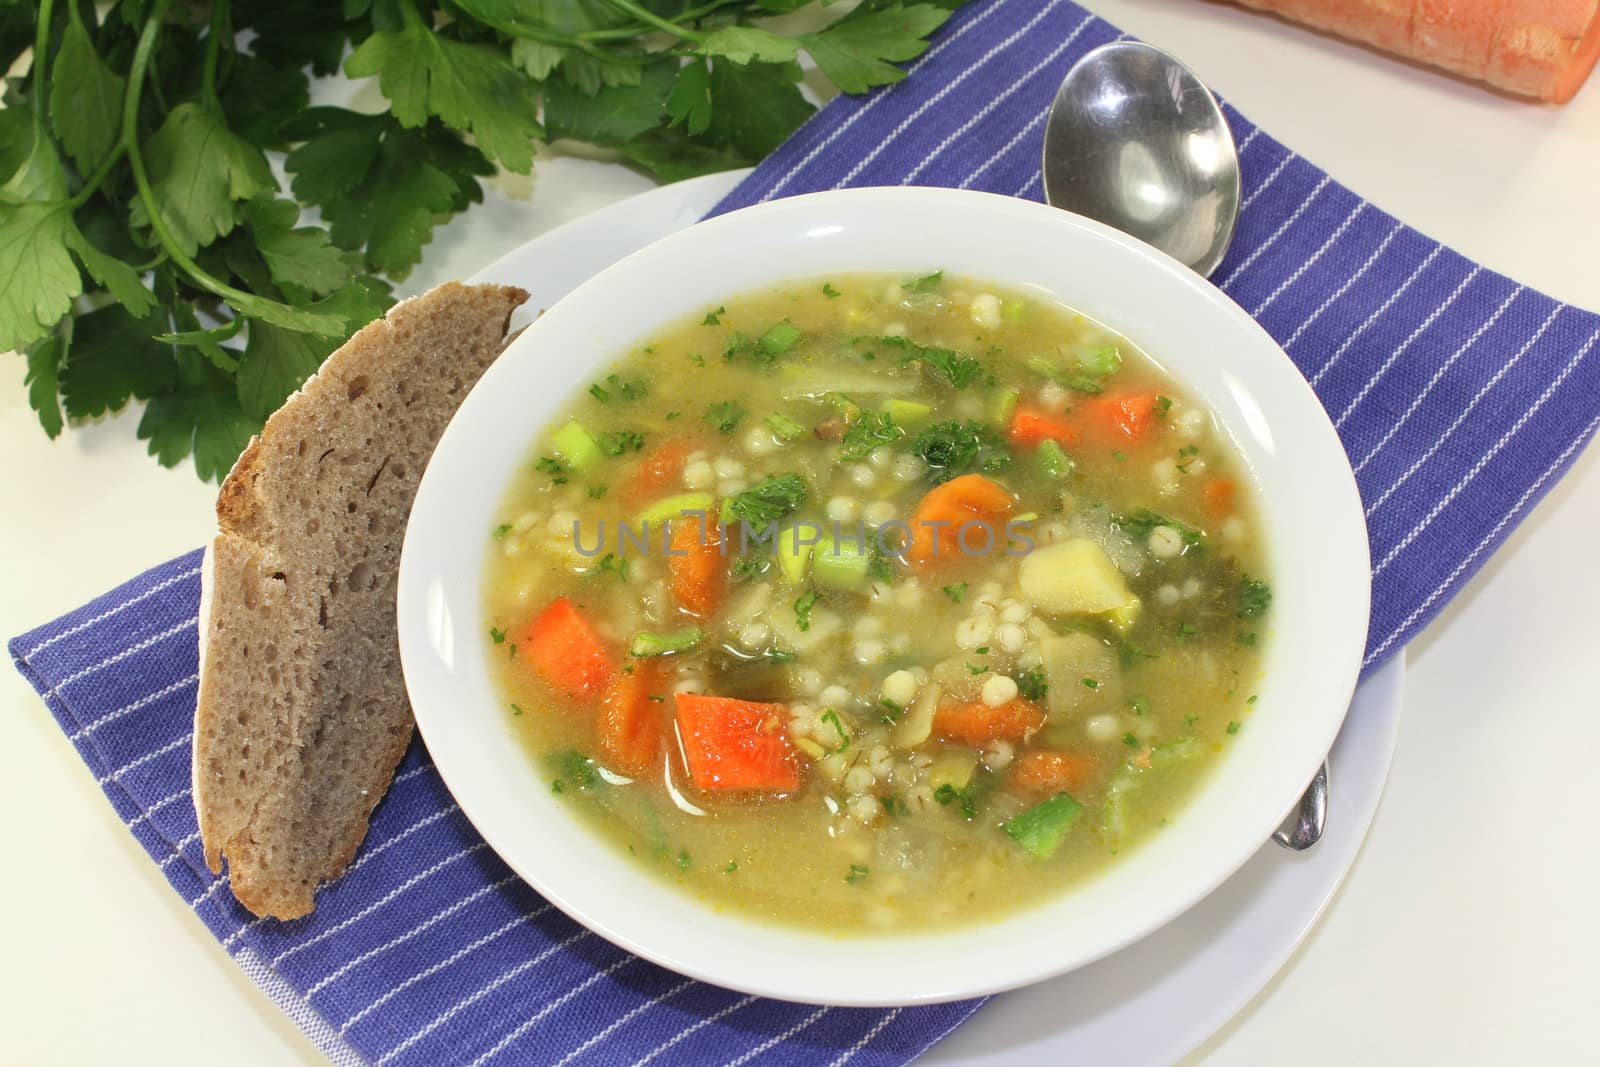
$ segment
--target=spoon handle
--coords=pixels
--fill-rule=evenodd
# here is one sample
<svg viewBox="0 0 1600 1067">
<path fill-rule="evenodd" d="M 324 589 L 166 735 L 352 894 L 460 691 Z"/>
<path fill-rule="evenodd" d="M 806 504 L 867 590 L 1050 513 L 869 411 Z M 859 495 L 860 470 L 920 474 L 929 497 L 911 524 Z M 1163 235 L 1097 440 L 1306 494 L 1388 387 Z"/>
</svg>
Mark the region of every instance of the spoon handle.
<svg viewBox="0 0 1600 1067">
<path fill-rule="evenodd" d="M 1315 845 L 1325 831 L 1328 784 L 1328 767 L 1326 760 L 1321 766 L 1301 798 L 1297 806 L 1274 833 L 1273 838 L 1278 844 L 1293 851 L 1303 851 Z"/>
</svg>

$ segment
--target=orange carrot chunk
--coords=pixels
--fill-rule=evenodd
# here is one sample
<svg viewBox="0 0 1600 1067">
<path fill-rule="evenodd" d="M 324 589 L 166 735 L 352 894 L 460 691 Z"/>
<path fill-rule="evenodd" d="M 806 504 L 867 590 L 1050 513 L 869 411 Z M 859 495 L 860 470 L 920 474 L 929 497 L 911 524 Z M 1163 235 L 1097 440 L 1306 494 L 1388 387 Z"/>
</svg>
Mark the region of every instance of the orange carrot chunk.
<svg viewBox="0 0 1600 1067">
<path fill-rule="evenodd" d="M 1020 741 L 1044 725 L 1046 715 L 1039 707 L 1020 697 L 994 708 L 980 701 L 955 700 L 942 702 L 935 711 L 934 732 L 944 740 L 978 747 L 994 740 Z"/>
<path fill-rule="evenodd" d="M 1233 480 L 1221 477 L 1209 479 L 1202 490 L 1205 507 L 1213 516 L 1224 517 L 1235 511 L 1236 493 L 1236 485 Z"/>
<path fill-rule="evenodd" d="M 942 560 L 950 560 L 961 556 L 961 529 L 969 523 L 985 522 L 994 530 L 995 543 L 1001 543 L 1005 532 L 997 527 L 1013 511 L 1014 501 L 1004 488 L 982 475 L 970 474 L 955 478 L 929 491 L 918 504 L 910 521 L 911 532 L 906 548 L 906 557 L 912 564 L 924 567 Z M 966 541 L 975 549 L 988 543 L 988 538 L 978 531 L 967 534 Z"/>
<path fill-rule="evenodd" d="M 653 499 L 681 482 L 690 447 L 683 441 L 667 441 L 658 446 L 642 460 L 627 482 L 624 495 L 629 502 L 640 503 Z"/>
<path fill-rule="evenodd" d="M 703 619 L 714 613 L 720 604 L 726 589 L 727 561 L 722 552 L 722 528 L 714 523 L 702 523 L 689 518 L 672 522 L 667 561 L 672 591 L 681 606 L 692 615 Z"/>
<path fill-rule="evenodd" d="M 1007 429 L 1007 440 L 1017 449 L 1034 449 L 1048 439 L 1066 447 L 1076 446 L 1082 437 L 1077 425 L 1065 418 L 1032 407 L 1019 407 L 1014 413 Z"/>
<path fill-rule="evenodd" d="M 729 698 L 680 693 L 676 697 L 676 716 L 690 779 L 695 788 L 707 793 L 792 793 L 800 787 L 800 770 L 788 734 L 789 712 L 785 704 L 752 702 Z"/>
<path fill-rule="evenodd" d="M 1148 435 L 1154 421 L 1154 413 L 1158 400 L 1157 394 L 1151 392 L 1107 394 L 1093 398 L 1086 405 L 1097 428 L 1117 440 L 1137 443 L 1143 441 Z"/>
<path fill-rule="evenodd" d="M 636 778 L 643 777 L 653 769 L 660 751 L 664 718 L 662 711 L 666 687 L 660 662 L 652 659 L 642 659 L 631 663 L 632 671 L 617 671 L 602 698 L 596 725 L 600 749 L 607 765 L 617 772 Z"/>
<path fill-rule="evenodd" d="M 602 692 L 616 672 L 613 657 L 593 627 L 577 607 L 565 596 L 554 601 L 530 622 L 517 643 L 537 673 L 551 686 L 573 698 L 590 699 Z"/>
<path fill-rule="evenodd" d="M 1050 750 L 1032 750 L 1019 755 L 1013 763 L 1010 782 L 1019 789 L 1034 794 L 1047 795 L 1084 788 L 1092 778 L 1098 763 L 1093 756 Z"/>
</svg>

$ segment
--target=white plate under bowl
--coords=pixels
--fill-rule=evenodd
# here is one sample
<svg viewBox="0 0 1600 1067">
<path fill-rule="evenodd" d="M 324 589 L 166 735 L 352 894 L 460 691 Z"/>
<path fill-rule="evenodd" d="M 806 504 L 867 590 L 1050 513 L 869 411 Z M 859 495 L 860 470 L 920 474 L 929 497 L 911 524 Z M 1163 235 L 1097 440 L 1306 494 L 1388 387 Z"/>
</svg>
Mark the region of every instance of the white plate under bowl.
<svg viewBox="0 0 1600 1067">
<path fill-rule="evenodd" d="M 573 290 L 507 349 L 461 406 L 429 464 L 408 526 L 399 587 L 400 642 L 408 690 L 430 752 L 466 814 L 508 863 L 554 904 L 615 943 L 680 972 L 740 990 L 801 1001 L 864 1005 L 933 1002 L 1016 988 L 1090 963 L 1152 932 L 1200 901 L 1246 862 L 1293 804 L 1336 736 L 1352 691 L 1366 634 L 1368 559 L 1359 499 L 1342 449 L 1317 399 L 1273 341 L 1229 299 L 1175 262 L 1109 228 L 1029 202 L 966 191 L 898 188 L 848 190 L 778 201 L 688 228 L 634 253 Z M 939 267 L 1066 302 L 1115 328 L 1163 362 L 1188 394 L 1216 413 L 1259 491 L 1272 558 L 1275 603 L 1258 705 L 1206 781 L 1165 831 L 1070 893 L 1004 919 L 950 930 L 837 938 L 712 911 L 640 869 L 567 815 L 514 743 L 489 674 L 480 592 L 492 517 L 536 430 L 601 366 L 673 320 L 739 292 L 793 278 L 866 271 L 908 273 Z"/>
</svg>

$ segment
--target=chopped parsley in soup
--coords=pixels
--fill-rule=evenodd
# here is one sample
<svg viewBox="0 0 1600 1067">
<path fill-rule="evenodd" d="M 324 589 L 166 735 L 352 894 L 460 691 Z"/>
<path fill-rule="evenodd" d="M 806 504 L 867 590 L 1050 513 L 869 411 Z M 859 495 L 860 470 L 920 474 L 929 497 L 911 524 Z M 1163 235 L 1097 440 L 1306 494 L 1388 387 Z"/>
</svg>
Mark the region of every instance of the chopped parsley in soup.
<svg viewBox="0 0 1600 1067">
<path fill-rule="evenodd" d="M 608 840 L 712 905 L 829 931 L 936 926 L 996 915 L 1063 891 L 1162 829 L 1251 713 L 1271 596 L 1249 481 L 1213 417 L 1127 340 L 1057 304 L 937 272 L 924 277 L 838 276 L 736 297 L 670 327 L 596 377 L 539 436 L 503 501 L 486 576 L 486 631 L 507 714 L 551 790 Z"/>
</svg>

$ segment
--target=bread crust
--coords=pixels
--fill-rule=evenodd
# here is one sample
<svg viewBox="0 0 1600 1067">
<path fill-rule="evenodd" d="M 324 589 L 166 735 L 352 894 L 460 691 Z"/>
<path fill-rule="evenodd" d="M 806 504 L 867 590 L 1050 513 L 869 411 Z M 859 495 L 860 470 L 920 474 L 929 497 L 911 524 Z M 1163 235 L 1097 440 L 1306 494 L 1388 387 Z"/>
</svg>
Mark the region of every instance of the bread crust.
<svg viewBox="0 0 1600 1067">
<path fill-rule="evenodd" d="M 225 857 L 232 890 L 243 905 L 256 914 L 288 920 L 311 912 L 317 886 L 344 871 L 366 835 L 368 823 L 408 746 L 414 726 L 400 673 L 394 594 L 406 518 L 426 461 L 462 398 L 505 345 L 510 315 L 528 296 L 520 288 L 448 284 L 400 304 L 353 336 L 274 414 L 238 458 L 217 495 L 218 529 L 202 566 L 201 667 L 194 730 L 194 797 L 206 862 L 219 874 Z"/>
</svg>

